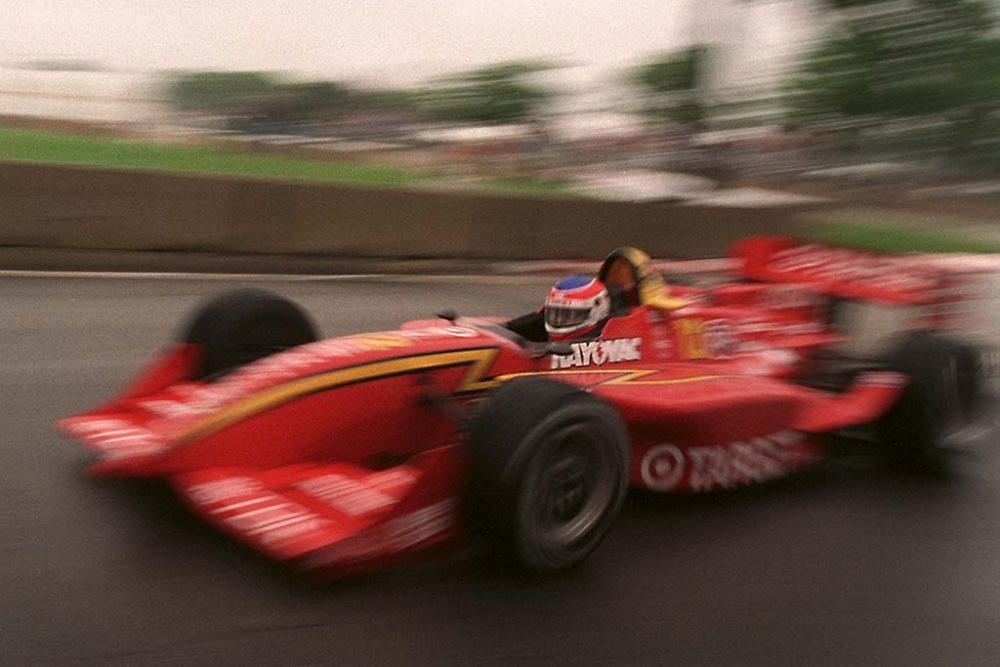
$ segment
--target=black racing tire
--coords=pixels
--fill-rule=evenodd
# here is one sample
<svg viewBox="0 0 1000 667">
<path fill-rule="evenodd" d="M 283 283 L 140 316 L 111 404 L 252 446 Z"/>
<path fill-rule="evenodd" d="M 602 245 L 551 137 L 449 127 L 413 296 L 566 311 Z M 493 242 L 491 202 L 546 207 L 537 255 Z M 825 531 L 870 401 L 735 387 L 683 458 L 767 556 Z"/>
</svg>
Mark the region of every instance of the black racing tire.
<svg viewBox="0 0 1000 667">
<path fill-rule="evenodd" d="M 223 293 L 201 307 L 188 323 L 180 337 L 181 342 L 199 345 L 202 351 L 200 371 L 194 379 L 209 381 L 215 380 L 240 367 L 270 354 L 318 340 L 316 327 L 306 313 L 296 304 L 274 293 L 256 288 L 245 288 Z"/>
<path fill-rule="evenodd" d="M 888 369 L 908 375 L 909 381 L 895 405 L 876 424 L 879 436 L 885 446 L 888 462 L 895 467 L 921 473 L 948 474 L 957 451 L 952 442 L 956 434 L 973 420 L 981 407 L 984 393 L 984 381 L 980 354 L 974 346 L 954 338 L 927 331 L 915 331 L 907 333 L 888 355 Z"/>
<path fill-rule="evenodd" d="M 470 520 L 474 529 L 491 546 L 490 553 L 522 569 L 534 572 L 553 572 L 577 566 L 601 543 L 619 512 L 627 492 L 629 441 L 623 421 L 609 405 L 576 388 L 544 378 L 522 378 L 508 381 L 494 393 L 472 423 L 467 437 L 472 459 L 469 492 Z"/>
</svg>

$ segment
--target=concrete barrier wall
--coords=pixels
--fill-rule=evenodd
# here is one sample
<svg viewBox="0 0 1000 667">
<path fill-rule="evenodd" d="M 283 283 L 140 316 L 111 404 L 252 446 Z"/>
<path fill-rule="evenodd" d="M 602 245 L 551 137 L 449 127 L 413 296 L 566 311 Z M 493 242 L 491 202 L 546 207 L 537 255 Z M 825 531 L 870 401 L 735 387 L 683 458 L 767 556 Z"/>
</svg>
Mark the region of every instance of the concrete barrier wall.
<svg viewBox="0 0 1000 667">
<path fill-rule="evenodd" d="M 446 192 L 289 183 L 10 163 L 0 163 L 0 246 L 118 250 L 150 250 L 416 258 L 431 257 L 518 259 L 600 257 L 618 245 L 636 245 L 660 257 L 700 257 L 718 255 L 728 242 L 753 234 L 792 233 L 796 209 L 741 209 L 686 206 L 662 203 L 632 203 L 494 196 Z"/>
</svg>

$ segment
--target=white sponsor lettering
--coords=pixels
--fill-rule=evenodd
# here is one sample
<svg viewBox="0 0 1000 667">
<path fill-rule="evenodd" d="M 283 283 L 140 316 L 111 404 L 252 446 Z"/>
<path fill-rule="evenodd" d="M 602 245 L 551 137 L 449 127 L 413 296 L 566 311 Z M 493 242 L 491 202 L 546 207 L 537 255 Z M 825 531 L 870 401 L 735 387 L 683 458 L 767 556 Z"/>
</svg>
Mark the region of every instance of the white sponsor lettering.
<svg viewBox="0 0 1000 667">
<path fill-rule="evenodd" d="M 384 547 L 391 552 L 402 551 L 428 539 L 444 531 L 453 524 L 456 503 L 452 498 L 388 521 L 382 528 Z"/>
<path fill-rule="evenodd" d="M 303 515 L 284 523 L 270 525 L 260 536 L 261 544 L 272 545 L 293 539 L 299 536 L 325 528 L 330 522 L 315 515 Z"/>
<path fill-rule="evenodd" d="M 417 475 L 409 470 L 398 468 L 394 468 L 369 475 L 365 480 L 367 484 L 381 491 L 388 493 L 395 493 L 404 488 L 414 483 L 417 479 Z"/>
<path fill-rule="evenodd" d="M 69 428 L 76 436 L 100 447 L 102 459 L 109 460 L 153 454 L 165 449 L 162 439 L 149 431 L 138 427 L 125 420 L 117 419 L 97 419 L 74 422 Z"/>
<path fill-rule="evenodd" d="M 261 484 L 255 479 L 248 477 L 232 477 L 220 480 L 193 485 L 186 490 L 187 495 L 195 502 L 202 505 L 210 505 L 227 501 L 233 498 L 250 496 L 259 492 L 262 488 Z M 221 512 L 226 511 L 226 506 L 217 510 Z"/>
<path fill-rule="evenodd" d="M 722 357 L 729 356 L 737 350 L 737 338 L 733 324 L 729 319 L 716 319 L 706 321 L 702 326 L 702 335 L 704 343 L 712 357 Z"/>
<path fill-rule="evenodd" d="M 811 458 L 795 449 L 804 439 L 803 434 L 792 431 L 784 431 L 767 437 L 755 437 L 746 442 L 737 442 L 721 447 L 710 447 L 690 448 L 687 453 L 691 462 L 690 488 L 694 491 L 704 491 L 719 487 L 726 488 L 772 479 L 801 466 Z"/>
<path fill-rule="evenodd" d="M 368 513 L 395 503 L 395 499 L 372 487 L 357 480 L 338 474 L 330 474 L 298 482 L 296 486 L 308 493 L 327 503 L 336 509 L 352 517 Z"/>
<path fill-rule="evenodd" d="M 150 400 L 140 401 L 137 405 L 140 409 L 144 409 L 154 415 L 167 418 L 187 413 L 191 410 L 189 405 L 177 401 L 164 399 L 154 399 Z"/>
<path fill-rule="evenodd" d="M 450 529 L 455 523 L 457 502 L 453 497 L 390 520 L 317 552 L 306 563 L 306 567 L 322 567 L 369 559 L 402 551 L 427 541 Z"/>
<path fill-rule="evenodd" d="M 677 488 L 687 474 L 688 485 L 692 491 L 705 491 L 717 488 L 729 488 L 773 479 L 799 468 L 813 460 L 812 454 L 800 448 L 805 436 L 797 431 L 784 431 L 765 437 L 755 437 L 743 442 L 735 442 L 724 445 L 695 447 L 684 450 L 674 445 L 666 444 L 653 447 L 645 454 L 641 463 L 641 476 L 647 488 L 657 491 L 669 491 Z"/>
<path fill-rule="evenodd" d="M 552 355 L 550 369 L 565 369 L 577 367 L 600 366 L 606 363 L 614 363 L 639 360 L 641 356 L 639 350 L 641 338 L 634 338 L 602 340 L 572 343 L 573 353 L 566 355 Z"/>
<path fill-rule="evenodd" d="M 249 537 L 255 537 L 264 545 L 274 545 L 322 527 L 327 522 L 317 515 L 296 503 L 288 502 L 280 502 L 272 506 L 226 517 L 223 520 L 240 532 L 244 533 Z"/>
<path fill-rule="evenodd" d="M 818 298 L 814 292 L 799 286 L 789 285 L 771 285 L 760 290 L 758 302 L 762 307 L 775 310 L 812 308 L 817 304 Z"/>
<path fill-rule="evenodd" d="M 247 537 L 256 538 L 262 545 L 272 546 L 329 525 L 330 521 L 316 514 L 305 507 L 273 492 L 263 489 L 258 481 L 251 478 L 232 478 L 196 485 L 189 488 L 186 492 L 194 502 L 204 505 L 222 504 L 209 510 L 210 514 L 219 516 L 221 521 Z"/>
<path fill-rule="evenodd" d="M 808 322 L 794 323 L 775 321 L 760 317 L 751 317 L 737 320 L 735 327 L 740 336 L 750 337 L 812 335 L 826 332 L 824 326 L 817 322 Z"/>
<path fill-rule="evenodd" d="M 775 252 L 768 265 L 770 270 L 780 273 L 800 273 L 804 277 L 829 280 L 843 280 L 866 284 L 876 289 L 915 292 L 923 292 L 934 288 L 935 282 L 930 274 L 911 265 L 901 258 L 869 256 L 845 250 L 809 245 L 804 245 Z"/>
<path fill-rule="evenodd" d="M 249 510 L 226 517 L 226 522 L 251 536 L 265 532 L 271 528 L 298 521 L 311 515 L 308 510 L 294 503 L 281 501 L 268 506 Z"/>
</svg>

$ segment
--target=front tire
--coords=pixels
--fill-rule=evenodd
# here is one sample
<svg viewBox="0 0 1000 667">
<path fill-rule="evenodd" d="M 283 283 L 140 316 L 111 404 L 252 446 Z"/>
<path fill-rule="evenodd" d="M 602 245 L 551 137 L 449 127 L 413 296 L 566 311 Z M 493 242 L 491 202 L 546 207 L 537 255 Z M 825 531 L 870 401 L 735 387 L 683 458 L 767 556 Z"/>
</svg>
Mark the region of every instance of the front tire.
<svg viewBox="0 0 1000 667">
<path fill-rule="evenodd" d="M 468 440 L 472 456 L 470 490 L 471 520 L 477 532 L 489 541 L 495 553 L 531 572 L 552 572 L 577 566 L 601 543 L 620 510 L 628 488 L 628 436 L 623 422 L 611 407 L 591 395 L 567 385 L 542 378 L 513 379 L 496 391 L 472 424 Z"/>
<path fill-rule="evenodd" d="M 202 354 L 200 371 L 194 379 L 212 381 L 246 364 L 274 353 L 318 340 L 316 328 L 304 311 L 294 303 L 272 292 L 255 288 L 245 288 L 224 293 L 210 301 L 195 314 L 180 337 L 181 342 L 199 345 Z"/>
</svg>

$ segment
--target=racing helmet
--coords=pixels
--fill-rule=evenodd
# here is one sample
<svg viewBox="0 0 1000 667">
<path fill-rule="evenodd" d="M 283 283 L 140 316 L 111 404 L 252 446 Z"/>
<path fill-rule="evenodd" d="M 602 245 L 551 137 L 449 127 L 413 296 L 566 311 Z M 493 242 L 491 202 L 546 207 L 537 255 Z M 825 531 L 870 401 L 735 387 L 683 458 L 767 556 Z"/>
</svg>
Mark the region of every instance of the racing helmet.
<svg viewBox="0 0 1000 667">
<path fill-rule="evenodd" d="M 579 337 L 592 332 L 607 318 L 610 312 L 610 296 L 602 281 L 580 275 L 573 275 L 559 279 L 551 289 L 546 300 L 544 310 L 545 327 L 550 340 L 558 341 Z"/>
</svg>

